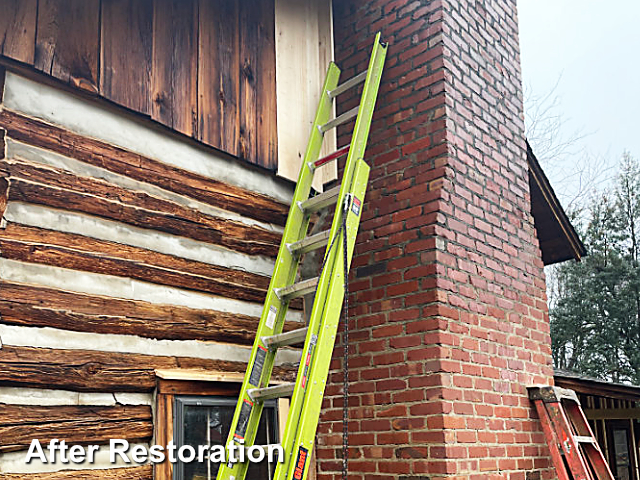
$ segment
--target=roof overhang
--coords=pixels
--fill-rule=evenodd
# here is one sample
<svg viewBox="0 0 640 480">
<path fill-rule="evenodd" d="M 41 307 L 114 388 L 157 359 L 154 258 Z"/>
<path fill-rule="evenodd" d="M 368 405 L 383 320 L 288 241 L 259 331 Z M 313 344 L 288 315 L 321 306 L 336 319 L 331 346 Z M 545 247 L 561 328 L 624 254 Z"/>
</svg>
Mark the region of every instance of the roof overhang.
<svg viewBox="0 0 640 480">
<path fill-rule="evenodd" d="M 579 261 L 586 253 L 586 249 L 578 236 L 567 215 L 563 209 L 530 146 L 527 141 L 527 159 L 529 167 L 529 179 L 531 198 L 531 212 L 533 216 L 544 264 L 549 265 L 572 259 Z"/>
</svg>

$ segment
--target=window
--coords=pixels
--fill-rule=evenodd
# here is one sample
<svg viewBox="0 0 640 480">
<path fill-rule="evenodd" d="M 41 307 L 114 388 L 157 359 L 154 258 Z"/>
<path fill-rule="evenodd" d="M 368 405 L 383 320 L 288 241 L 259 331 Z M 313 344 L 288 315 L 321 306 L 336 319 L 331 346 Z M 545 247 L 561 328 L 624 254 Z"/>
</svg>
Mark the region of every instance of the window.
<svg viewBox="0 0 640 480">
<path fill-rule="evenodd" d="M 184 445 L 192 445 L 197 451 L 198 445 L 225 445 L 228 435 L 237 400 L 235 397 L 176 396 L 174 407 L 174 441 L 178 448 Z M 183 464 L 179 463 L 174 466 L 174 480 L 215 480 L 218 470 L 219 464 L 207 461 L 202 463 L 195 461 L 190 463 Z M 264 445 L 278 442 L 277 424 L 278 425 L 276 402 L 265 403 L 255 445 Z M 268 480 L 272 478 L 276 465 L 268 463 L 266 459 L 262 463 L 250 464 L 246 478 L 258 480 Z"/>
<path fill-rule="evenodd" d="M 182 370 L 155 370 L 158 380 L 156 393 L 155 430 L 154 444 L 165 446 L 171 441 L 179 447 L 185 445 L 190 445 L 196 448 L 201 445 L 213 446 L 225 444 L 243 377 L 241 373 L 222 373 Z M 181 464 L 166 462 L 154 464 L 154 480 L 215 480 L 219 464 L 209 462 Z M 282 433 L 282 420 L 287 417 L 289 401 L 285 399 L 280 399 L 266 402 L 255 444 L 260 445 L 279 443 Z M 253 480 L 271 480 L 276 464 L 269 464 L 266 458 L 263 463 L 250 465 L 246 478 Z"/>
</svg>

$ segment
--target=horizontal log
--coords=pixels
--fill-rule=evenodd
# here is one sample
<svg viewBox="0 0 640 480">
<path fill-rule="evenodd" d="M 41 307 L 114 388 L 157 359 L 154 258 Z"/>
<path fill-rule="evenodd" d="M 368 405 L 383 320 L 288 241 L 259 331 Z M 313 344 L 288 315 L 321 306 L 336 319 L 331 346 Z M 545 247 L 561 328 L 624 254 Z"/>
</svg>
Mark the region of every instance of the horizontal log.
<svg viewBox="0 0 640 480">
<path fill-rule="evenodd" d="M 150 465 L 143 465 L 143 466 L 124 468 L 98 469 L 76 470 L 65 470 L 56 472 L 36 473 L 20 473 L 16 474 L 6 473 L 0 473 L 0 480 L 153 480 L 153 467 Z"/>
<path fill-rule="evenodd" d="M 172 369 L 179 368 L 237 372 L 245 372 L 246 364 L 239 362 L 182 357 L 171 357 L 95 351 L 91 350 L 73 350 L 9 346 L 5 345 L 0 350 L 0 386 L 15 386 L 64 389 L 77 391 L 98 392 L 148 392 L 153 390 L 156 384 L 155 369 Z M 292 380 L 295 376 L 295 369 L 290 367 L 275 367 L 274 376 L 281 380 Z"/>
<path fill-rule="evenodd" d="M 159 339 L 216 341 L 244 345 L 252 345 L 258 323 L 257 318 L 239 314 L 158 304 L 133 300 L 126 300 L 54 289 L 50 288 L 0 281 L 0 322 L 5 324 L 55 328 L 76 331 L 110 334 L 126 334 Z M 299 322 L 285 322 L 284 331 L 300 328 Z"/>
<path fill-rule="evenodd" d="M 155 229 L 176 235 L 215 244 L 249 254 L 258 254 L 276 257 L 280 234 L 255 226 L 251 226 L 235 221 L 207 215 L 171 202 L 155 198 L 143 193 L 135 192 L 94 179 L 74 175 L 59 169 L 52 169 L 0 159 L 0 171 L 9 178 L 10 185 L 8 199 L 40 204 L 62 209 L 81 212 L 123 222 L 138 227 Z"/>
<path fill-rule="evenodd" d="M 147 183 L 153 184 L 167 190 L 258 220 L 277 224 L 283 226 L 286 221 L 288 206 L 263 195 L 162 163 L 91 138 L 87 138 L 56 126 L 12 112 L 4 110 L 0 112 L 0 126 L 6 129 L 9 137 L 34 146 L 41 147 L 104 169 Z"/>
<path fill-rule="evenodd" d="M 47 443 L 54 438 L 65 441 L 69 444 L 108 444 L 110 439 L 117 438 L 140 442 L 150 440 L 153 434 L 153 425 L 151 407 L 145 405 L 129 406 L 42 406 L 0 404 L 0 452 L 22 450 L 28 447 L 35 437 L 42 443 Z"/>
<path fill-rule="evenodd" d="M 9 185 L 8 181 L 4 178 L 0 178 L 0 219 L 4 217 L 4 213 L 5 213 L 8 201 L 8 193 Z M 0 149 L 2 146 L 0 143 Z"/>
<path fill-rule="evenodd" d="M 128 246 L 75 234 L 70 234 L 9 223 L 6 229 L 0 231 L 0 250 L 2 257 L 11 259 L 109 275 L 131 278 L 158 284 L 200 291 L 237 299 L 260 302 L 264 300 L 269 282 L 269 278 L 255 274 L 162 254 L 141 248 Z"/>
</svg>

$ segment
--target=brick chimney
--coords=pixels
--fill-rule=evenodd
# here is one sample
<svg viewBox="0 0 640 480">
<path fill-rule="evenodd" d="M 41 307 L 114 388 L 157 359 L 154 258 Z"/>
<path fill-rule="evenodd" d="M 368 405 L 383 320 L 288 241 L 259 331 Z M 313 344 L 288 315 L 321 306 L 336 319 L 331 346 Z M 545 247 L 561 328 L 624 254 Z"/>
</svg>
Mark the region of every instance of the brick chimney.
<svg viewBox="0 0 640 480">
<path fill-rule="evenodd" d="M 552 364 L 543 266 L 531 214 L 525 146 L 516 0 L 456 1 L 432 0 L 342 0 L 334 2 L 336 56 L 346 78 L 365 68 L 374 33 L 380 29 L 390 48 L 366 158 L 373 169 L 351 275 L 350 480 L 489 480 L 496 479 L 529 480 L 554 478 L 541 428 L 527 396 L 526 386 L 552 383 Z M 337 348 L 318 436 L 318 478 L 324 480 L 341 478 L 341 351 Z M 354 98 L 342 100 L 341 110 L 352 107 Z"/>
</svg>

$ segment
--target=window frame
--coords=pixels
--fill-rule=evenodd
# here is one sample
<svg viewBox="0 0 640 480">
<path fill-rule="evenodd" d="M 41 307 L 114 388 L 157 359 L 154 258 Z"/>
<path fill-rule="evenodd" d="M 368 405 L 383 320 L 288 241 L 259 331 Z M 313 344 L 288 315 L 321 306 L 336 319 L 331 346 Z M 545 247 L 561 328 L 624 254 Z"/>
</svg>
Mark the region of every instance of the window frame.
<svg viewBox="0 0 640 480">
<path fill-rule="evenodd" d="M 183 420 L 185 406 L 200 406 L 204 407 L 215 406 L 235 407 L 237 403 L 237 395 L 233 396 L 229 396 L 215 395 L 217 396 L 205 395 L 182 394 L 173 396 L 173 439 L 177 449 L 184 444 L 184 430 L 179 423 Z M 264 402 L 264 407 L 273 409 L 273 414 L 272 422 L 275 428 L 274 432 L 277 436 L 276 441 L 277 443 L 281 437 L 280 426 L 280 418 L 278 402 L 275 400 L 269 400 Z M 172 474 L 173 480 L 184 480 L 183 471 L 179 468 L 174 468 Z M 178 462 L 174 465 L 178 467 Z"/>
</svg>

